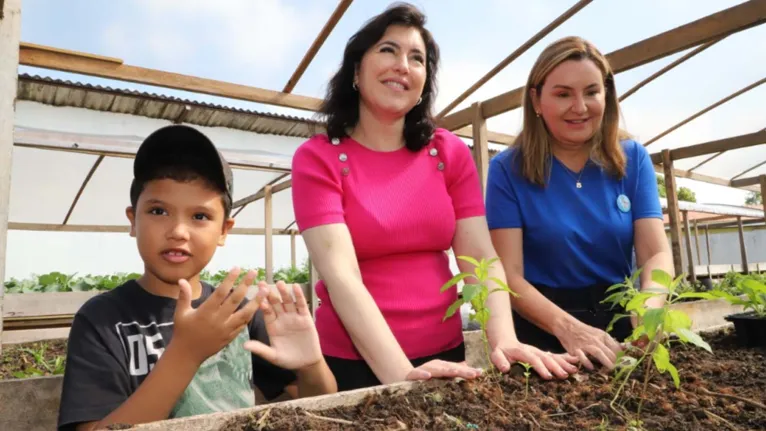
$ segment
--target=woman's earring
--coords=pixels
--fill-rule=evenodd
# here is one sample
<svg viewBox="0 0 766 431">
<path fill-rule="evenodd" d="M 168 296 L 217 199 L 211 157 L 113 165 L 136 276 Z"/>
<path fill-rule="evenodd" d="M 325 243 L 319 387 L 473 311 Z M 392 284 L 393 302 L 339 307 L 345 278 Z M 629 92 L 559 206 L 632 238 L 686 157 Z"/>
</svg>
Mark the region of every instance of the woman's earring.
<svg viewBox="0 0 766 431">
<path fill-rule="evenodd" d="M 355 80 L 352 84 L 353 89 L 356 91 L 358 91 L 358 86 L 356 81 Z"/>
<path fill-rule="evenodd" d="M 421 104 L 422 100 L 422 98 L 423 97 L 419 98 L 416 104 L 417 105 Z"/>
</svg>

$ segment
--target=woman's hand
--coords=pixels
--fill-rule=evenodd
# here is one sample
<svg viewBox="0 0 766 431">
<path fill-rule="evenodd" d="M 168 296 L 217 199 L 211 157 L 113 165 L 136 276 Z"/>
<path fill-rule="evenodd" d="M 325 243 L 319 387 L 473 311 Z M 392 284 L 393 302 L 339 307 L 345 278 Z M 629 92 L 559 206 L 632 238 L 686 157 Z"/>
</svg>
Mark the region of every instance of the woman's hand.
<svg viewBox="0 0 766 431">
<path fill-rule="evenodd" d="M 551 379 L 554 375 L 558 378 L 565 379 L 571 374 L 575 373 L 578 369 L 574 364 L 578 362 L 577 357 L 567 354 L 555 354 L 543 351 L 531 345 L 520 343 L 519 341 L 509 339 L 497 343 L 494 347 L 490 356 L 491 361 L 497 368 L 503 372 L 507 372 L 510 368 L 513 362 L 524 362 L 530 364 L 535 371 L 544 379 Z"/>
<path fill-rule="evenodd" d="M 406 380 L 427 380 L 433 378 L 454 378 L 473 379 L 480 376 L 482 372 L 481 370 L 468 366 L 465 361 L 459 363 L 440 360 L 433 360 L 415 368 L 406 376 Z"/>
<path fill-rule="evenodd" d="M 569 354 L 576 357 L 584 366 L 590 370 L 594 369 L 593 364 L 588 357 L 589 355 L 596 359 L 604 366 L 611 370 L 615 365 L 617 357 L 616 354 L 622 350 L 621 344 L 605 331 L 583 323 L 576 319 L 572 318 L 559 329 L 554 334 Z"/>
</svg>

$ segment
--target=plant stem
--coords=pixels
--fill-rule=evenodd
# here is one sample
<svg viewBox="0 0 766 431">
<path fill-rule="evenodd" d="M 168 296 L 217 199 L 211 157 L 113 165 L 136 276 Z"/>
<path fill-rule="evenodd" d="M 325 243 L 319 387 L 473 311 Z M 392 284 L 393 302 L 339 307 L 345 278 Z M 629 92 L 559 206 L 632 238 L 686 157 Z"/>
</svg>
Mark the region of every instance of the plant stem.
<svg viewBox="0 0 766 431">
<path fill-rule="evenodd" d="M 642 396 L 640 397 L 638 406 L 637 411 L 637 419 L 640 419 L 641 410 L 645 398 L 650 375 L 651 374 L 652 366 L 651 368 L 652 362 L 647 360 L 645 367 L 645 373 L 642 392 Z M 647 353 L 649 350 L 647 348 Z"/>
</svg>

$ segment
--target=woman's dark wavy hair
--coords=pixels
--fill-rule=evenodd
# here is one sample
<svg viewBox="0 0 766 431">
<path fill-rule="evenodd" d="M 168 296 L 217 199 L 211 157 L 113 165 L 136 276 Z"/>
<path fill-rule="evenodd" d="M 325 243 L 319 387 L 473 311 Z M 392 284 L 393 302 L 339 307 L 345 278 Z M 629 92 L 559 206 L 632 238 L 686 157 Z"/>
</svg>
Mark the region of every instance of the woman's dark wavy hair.
<svg viewBox="0 0 766 431">
<path fill-rule="evenodd" d="M 432 114 L 432 109 L 436 94 L 436 77 L 439 61 L 439 49 L 431 34 L 425 27 L 426 16 L 415 7 L 406 3 L 396 3 L 370 20 L 355 34 L 347 42 L 340 68 L 329 82 L 326 96 L 318 112 L 320 116 L 325 117 L 327 134 L 330 139 L 346 137 L 348 129 L 356 126 L 359 119 L 359 93 L 353 87 L 356 66 L 361 63 L 363 55 L 382 38 L 389 25 L 399 25 L 416 28 L 420 33 L 426 48 L 426 76 L 421 103 L 413 107 L 405 116 L 404 137 L 408 150 L 417 151 L 426 146 L 436 127 Z"/>
</svg>

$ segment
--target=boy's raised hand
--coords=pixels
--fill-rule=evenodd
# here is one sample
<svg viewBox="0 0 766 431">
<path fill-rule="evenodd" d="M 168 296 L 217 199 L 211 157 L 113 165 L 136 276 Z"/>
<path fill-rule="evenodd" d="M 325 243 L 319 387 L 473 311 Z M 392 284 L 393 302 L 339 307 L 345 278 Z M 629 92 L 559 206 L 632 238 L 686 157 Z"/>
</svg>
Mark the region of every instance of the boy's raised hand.
<svg viewBox="0 0 766 431">
<path fill-rule="evenodd" d="M 315 364 L 323 359 L 317 332 L 300 285 L 293 284 L 292 289 L 295 299 L 290 295 L 284 282 L 280 281 L 276 284 L 279 294 L 270 291 L 265 282 L 258 282 L 259 292 L 252 302 L 258 302 L 264 314 L 264 320 L 269 338 L 270 346 L 258 341 L 252 340 L 245 342 L 244 347 L 251 352 L 260 356 L 273 364 L 286 369 L 296 370 L 310 366 Z"/>
<path fill-rule="evenodd" d="M 256 271 L 250 271 L 232 291 L 240 272 L 239 268 L 234 268 L 210 296 L 196 309 L 192 308 L 191 287 L 187 280 L 179 280 L 180 291 L 174 315 L 174 333 L 171 343 L 182 348 L 196 364 L 200 364 L 227 345 L 248 325 L 260 305 L 255 301 L 249 302 L 239 310 L 237 309 L 245 297 L 249 286 L 253 283 L 257 275 Z"/>
</svg>

